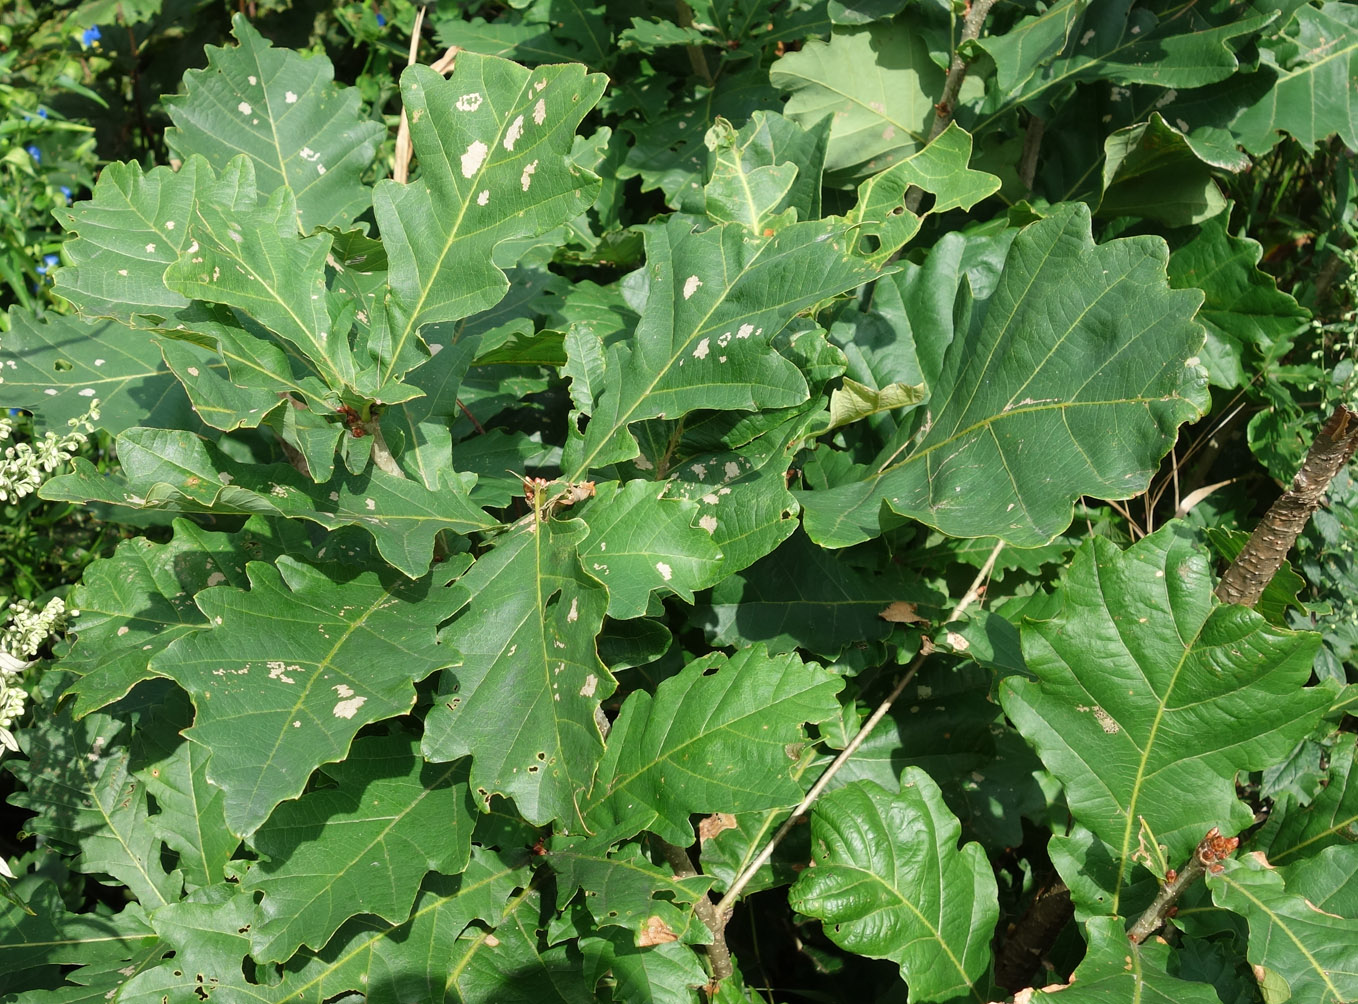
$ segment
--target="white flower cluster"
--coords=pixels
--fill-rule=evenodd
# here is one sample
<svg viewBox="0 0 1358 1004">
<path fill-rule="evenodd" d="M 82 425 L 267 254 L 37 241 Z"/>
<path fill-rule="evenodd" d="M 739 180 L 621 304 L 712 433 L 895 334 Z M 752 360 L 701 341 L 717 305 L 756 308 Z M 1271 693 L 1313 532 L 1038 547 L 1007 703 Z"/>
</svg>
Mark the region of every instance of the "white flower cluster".
<svg viewBox="0 0 1358 1004">
<path fill-rule="evenodd" d="M 24 711 L 27 696 L 20 677 L 32 658 L 52 634 L 64 626 L 67 614 L 65 602 L 58 597 L 49 600 L 40 611 L 26 600 L 13 600 L 4 614 L 4 625 L 0 629 L 0 745 L 16 751 L 18 747 L 9 729 Z"/>
<path fill-rule="evenodd" d="M 85 446 L 99 416 L 97 399 L 83 416 L 68 420 L 69 432 L 59 436 L 54 431 L 48 431 L 42 439 L 32 443 L 17 443 L 6 448 L 0 460 L 0 502 L 15 501 L 37 490 L 50 473 L 66 463 Z M 8 416 L 0 417 L 0 442 L 11 440 L 13 432 L 13 421 Z"/>
</svg>

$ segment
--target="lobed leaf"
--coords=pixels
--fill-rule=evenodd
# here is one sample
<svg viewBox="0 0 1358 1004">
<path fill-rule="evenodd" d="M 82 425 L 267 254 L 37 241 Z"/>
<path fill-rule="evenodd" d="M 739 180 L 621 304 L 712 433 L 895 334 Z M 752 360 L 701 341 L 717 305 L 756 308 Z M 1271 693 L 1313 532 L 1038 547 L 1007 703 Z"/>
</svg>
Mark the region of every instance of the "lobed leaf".
<svg viewBox="0 0 1358 1004">
<path fill-rule="evenodd" d="M 359 177 L 370 165 L 385 130 L 381 123 L 361 115 L 358 89 L 334 85 L 332 63 L 321 54 L 305 58 L 295 51 L 273 48 L 242 13 L 232 17 L 232 29 L 240 43 L 232 49 L 207 46 L 207 68 L 185 72 L 182 93 L 162 98 L 175 127 L 165 131 L 165 142 L 181 161 L 200 154 L 221 172 L 236 155 L 249 156 L 264 195 L 285 186 L 296 202 L 296 223 L 305 234 L 321 226 L 347 226 L 367 208 L 370 195 Z"/>
<path fill-rule="evenodd" d="M 595 647 L 609 595 L 582 567 L 576 551 L 589 529 L 577 520 L 538 519 L 535 513 L 511 529 L 454 584 L 447 601 L 457 616 L 439 635 L 463 655 L 460 664 L 441 675 L 434 704 L 427 715 L 422 750 L 427 759 L 441 762 L 472 755 L 471 782 L 477 802 L 485 807 L 495 793 L 511 797 L 524 818 L 540 825 L 560 818 L 566 830 L 577 830 L 582 811 L 579 804 L 604 749 L 595 710 L 615 688 L 613 677 L 599 660 Z"/>
<path fill-rule="evenodd" d="M 1235 797 L 1236 772 L 1260 769 L 1283 758 L 1329 708 L 1332 695 L 1325 687 L 1305 689 L 1319 637 L 1272 627 L 1253 611 L 1216 602 L 1206 558 L 1182 528 L 1172 523 L 1123 552 L 1101 537 L 1090 538 L 1078 551 L 1057 593 L 1062 606 L 1052 617 L 1023 625 L 1023 657 L 1035 680 L 1009 676 L 999 688 L 1006 714 L 1063 784 L 1072 816 L 1110 846 L 1112 864 L 1088 871 L 1109 893 L 1107 911 L 1117 914 L 1123 886 L 1131 881 L 1141 820 L 1146 820 L 1171 861 L 1184 860 L 1212 825 L 1229 835 L 1249 825 L 1254 813 Z"/>
<path fill-rule="evenodd" d="M 645 829 L 682 848 L 694 843 L 689 815 L 698 812 L 738 812 L 795 805 L 802 792 L 791 776 L 804 738 L 802 723 L 824 721 L 838 713 L 833 695 L 841 689 L 842 681 L 814 664 L 805 664 L 795 655 L 771 656 L 758 644 L 729 657 L 716 653 L 690 662 L 679 674 L 658 685 L 654 697 L 640 690 L 627 697 L 610 733 L 606 752 L 583 811 L 589 830 L 617 841 Z"/>
<path fill-rule="evenodd" d="M 371 572 L 341 583 L 288 557 L 280 557 L 276 567 L 255 561 L 248 565 L 249 591 L 220 585 L 201 591 L 193 598 L 210 626 L 180 638 L 152 659 L 151 670 L 176 681 L 192 698 L 197 714 L 185 736 L 211 751 L 207 778 L 225 791 L 225 822 L 232 832 L 245 836 L 255 832 L 280 802 L 300 796 L 314 768 L 344 758 L 356 733 L 366 724 L 406 713 L 415 701 L 414 683 L 457 660 L 457 654 L 436 641 L 432 625 L 451 612 L 431 591 L 430 581 L 385 583 Z"/>
<path fill-rule="evenodd" d="M 982 848 L 973 842 L 957 850 L 960 826 L 944 804 L 941 792 L 925 772 L 909 767 L 901 778 L 900 794 L 895 796 L 870 781 L 857 782 L 822 797 L 812 812 L 813 867 L 804 870 L 788 894 L 794 911 L 823 920 L 827 937 L 845 949 L 873 958 L 886 958 L 898 964 L 907 983 L 909 1001 L 943 1001 L 965 996 L 982 1003 L 990 955 L 990 941 L 998 915 L 994 877 Z"/>
<path fill-rule="evenodd" d="M 882 505 L 957 537 L 996 535 L 1017 546 L 1044 545 L 1069 525 L 1073 503 L 1080 495 L 1123 499 L 1144 490 L 1181 423 L 1200 414 L 1206 406 L 1203 374 L 1192 354 L 1202 345 L 1202 328 L 1191 320 L 1201 294 L 1169 290 L 1164 279 L 1166 248 L 1155 238 L 1133 238 L 1095 245 L 1090 237 L 1088 208 L 1078 204 L 1065 206 L 1015 236 L 993 294 L 970 307 L 971 325 L 962 324 L 943 354 L 923 428 L 865 469 L 857 469 L 825 490 L 800 493 L 808 535 L 824 547 L 843 547 L 877 535 Z"/>
</svg>

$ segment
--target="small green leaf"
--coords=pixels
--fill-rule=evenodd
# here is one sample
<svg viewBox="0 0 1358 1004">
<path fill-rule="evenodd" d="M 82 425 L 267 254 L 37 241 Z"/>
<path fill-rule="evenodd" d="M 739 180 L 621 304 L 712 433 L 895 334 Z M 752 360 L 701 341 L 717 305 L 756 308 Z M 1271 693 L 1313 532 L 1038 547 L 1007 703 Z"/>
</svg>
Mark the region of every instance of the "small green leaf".
<svg viewBox="0 0 1358 1004">
<path fill-rule="evenodd" d="M 828 42 L 809 40 L 800 51 L 784 55 L 773 64 L 769 76 L 771 84 L 793 94 L 786 106 L 786 116 L 808 128 L 828 116 L 833 116 L 825 168 L 832 183 L 854 180 L 880 172 L 923 146 L 935 114 L 934 105 L 943 85 L 944 71 L 931 60 L 924 34 L 908 23 L 896 21 L 855 28 L 835 28 Z"/>
<path fill-rule="evenodd" d="M 1103 193 L 1097 209 L 1101 216 L 1135 215 L 1175 227 L 1198 223 L 1219 215 L 1226 206 L 1226 200 L 1212 177 L 1212 166 L 1199 159 L 1183 132 L 1169 126 L 1159 112 L 1153 112 L 1147 121 L 1112 133 L 1104 140 Z"/>
<path fill-rule="evenodd" d="M 812 812 L 813 867 L 804 870 L 789 892 L 789 903 L 797 912 L 823 920 L 826 936 L 845 949 L 872 958 L 886 958 L 899 964 L 911 1002 L 951 1000 L 964 995 L 982 1003 L 990 957 L 990 943 L 998 916 L 994 875 L 980 845 L 971 842 L 958 851 L 959 824 L 944 804 L 941 793 L 927 774 L 917 768 L 906 768 L 898 796 L 869 781 L 857 782 L 822 797 Z"/>
<path fill-rule="evenodd" d="M 1220 999 L 1211 984 L 1188 981 L 1169 975 L 1171 947 L 1160 939 L 1152 938 L 1138 945 L 1129 943 L 1122 918 L 1094 917 L 1086 923 L 1089 945 L 1087 953 L 1068 983 L 1037 991 L 1030 999 L 1045 1004 L 1104 1004 L 1111 1001 L 1136 1001 L 1142 1004 L 1220 1004 Z"/>
<path fill-rule="evenodd" d="M 792 655 L 771 656 L 759 645 L 729 656 L 714 654 L 696 660 L 657 687 L 654 697 L 640 690 L 627 697 L 610 733 L 607 750 L 586 805 L 586 825 L 616 841 L 644 830 L 684 848 L 695 841 L 688 816 L 698 812 L 736 812 L 795 805 L 802 796 L 791 775 L 804 739 L 803 723 L 824 721 L 838 713 L 834 696 L 843 686 L 841 679 Z"/>
<path fill-rule="evenodd" d="M 707 876 L 676 877 L 668 867 L 655 864 L 645 856 L 640 845 L 631 842 L 611 852 L 596 851 L 581 844 L 580 837 L 554 840 L 547 860 L 558 875 L 558 909 L 563 908 L 579 888 L 584 890 L 585 903 L 600 930 L 614 925 L 626 929 L 635 944 L 644 945 L 677 939 L 686 943 L 711 943 L 712 933 L 694 913 L 691 904 L 707 895 L 713 879 Z"/>
<path fill-rule="evenodd" d="M 671 593 L 692 604 L 695 591 L 715 583 L 723 574 L 721 553 L 712 540 L 711 531 L 698 522 L 699 505 L 684 499 L 661 498 L 664 488 L 648 481 L 630 481 L 620 487 L 615 483 L 602 484 L 580 514 L 591 533 L 579 544 L 579 557 L 586 571 L 608 588 L 608 615 L 619 620 L 644 616 L 652 594 Z"/>
<path fill-rule="evenodd" d="M 1358 999 L 1358 962 L 1352 949 L 1358 940 L 1358 857 L 1353 846 L 1331 846 L 1312 859 L 1297 862 L 1292 868 L 1277 871 L 1260 855 L 1252 854 L 1224 862 L 1221 872 L 1209 872 L 1207 880 L 1215 904 L 1245 916 L 1249 923 L 1248 958 L 1271 1000 L 1314 1001 L 1336 1004 Z"/>
</svg>

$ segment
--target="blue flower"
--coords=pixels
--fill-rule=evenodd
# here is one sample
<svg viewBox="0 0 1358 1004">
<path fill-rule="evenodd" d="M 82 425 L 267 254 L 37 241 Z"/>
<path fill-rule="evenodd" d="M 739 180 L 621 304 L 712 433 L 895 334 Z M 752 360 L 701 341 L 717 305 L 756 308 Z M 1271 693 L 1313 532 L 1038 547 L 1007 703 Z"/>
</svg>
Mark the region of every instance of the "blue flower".
<svg viewBox="0 0 1358 1004">
<path fill-rule="evenodd" d="M 67 186 L 63 185 L 59 186 L 59 190 L 63 195 L 68 205 L 71 201 L 72 197 L 72 190 Z"/>
<path fill-rule="evenodd" d="M 387 22 L 385 16 L 381 13 L 377 11 L 376 15 L 376 22 L 379 27 L 384 27 Z"/>
<path fill-rule="evenodd" d="M 97 25 L 84 30 L 81 37 L 83 45 L 88 46 L 101 38 L 101 32 Z"/>
<path fill-rule="evenodd" d="M 36 163 L 40 163 L 42 158 L 41 150 L 36 145 L 30 144 L 25 148 L 34 161 Z"/>
<path fill-rule="evenodd" d="M 38 109 L 38 114 L 40 118 L 44 119 L 48 119 L 48 113 L 46 109 L 40 106 Z"/>
<path fill-rule="evenodd" d="M 8 414 L 11 416 L 17 416 L 19 413 L 19 409 L 11 406 L 8 410 Z"/>
<path fill-rule="evenodd" d="M 59 264 L 61 258 L 56 254 L 47 254 L 43 256 L 45 264 L 49 267 L 53 267 Z"/>
</svg>

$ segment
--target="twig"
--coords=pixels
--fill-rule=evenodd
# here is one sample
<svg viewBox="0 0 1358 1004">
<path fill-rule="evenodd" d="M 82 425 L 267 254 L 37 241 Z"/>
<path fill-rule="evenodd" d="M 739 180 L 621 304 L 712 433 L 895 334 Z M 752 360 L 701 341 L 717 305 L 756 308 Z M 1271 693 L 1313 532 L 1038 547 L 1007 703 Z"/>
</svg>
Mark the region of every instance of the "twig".
<svg viewBox="0 0 1358 1004">
<path fill-rule="evenodd" d="M 685 47 L 691 66 L 696 74 L 710 87 L 715 83 L 705 54 L 700 46 L 690 44 Z M 694 17 L 692 7 L 684 0 L 676 0 L 677 25 L 687 28 L 694 27 Z"/>
<path fill-rule="evenodd" d="M 1023 916 L 1010 930 L 996 955 L 994 970 L 996 984 L 1015 994 L 1029 985 L 1043 958 L 1055 942 L 1057 937 L 1075 913 L 1068 887 L 1060 880 L 1039 889 Z"/>
<path fill-rule="evenodd" d="M 471 423 L 478 434 L 484 434 L 485 430 L 467 406 L 458 398 L 456 402 L 458 406 L 462 411 L 465 416 Z"/>
<path fill-rule="evenodd" d="M 409 166 L 412 157 L 412 149 L 408 116 L 403 103 L 395 147 L 392 178 L 399 183 L 408 182 Z M 407 66 L 414 65 L 417 59 L 421 28 L 427 7 L 420 6 L 417 11 L 411 35 Z M 459 46 L 452 46 L 430 67 L 440 74 L 446 74 L 454 68 L 457 53 L 461 50 Z"/>
<path fill-rule="evenodd" d="M 1274 502 L 1231 565 L 1225 571 L 1215 591 L 1220 601 L 1252 607 L 1256 604 L 1314 511 L 1319 508 L 1330 483 L 1358 448 L 1358 414 L 1343 405 L 1338 405 L 1313 442 L 1290 488 Z"/>
<path fill-rule="evenodd" d="M 966 43 L 979 37 L 981 28 L 995 0 L 971 0 L 963 22 L 963 26 L 958 45 L 954 49 L 952 61 L 945 81 L 942 97 L 935 107 L 935 116 L 928 136 L 923 146 L 927 146 L 944 131 L 954 118 L 956 100 L 966 76 L 969 64 L 961 58 L 960 49 Z M 916 213 L 923 196 L 923 190 L 913 185 L 905 197 L 905 207 L 912 215 Z"/>
<path fill-rule="evenodd" d="M 925 637 L 918 653 L 892 691 L 815 783 L 802 801 L 755 858 L 740 872 L 716 907 L 719 916 L 726 916 L 744 888 L 771 857 L 774 850 L 793 828 L 802 821 L 833 778 L 853 756 L 888 712 L 893 704 L 913 679 L 923 662 L 934 650 L 931 640 Z M 945 620 L 944 624 L 954 621 L 977 599 L 1004 546 L 1002 541 L 997 543 L 967 591 Z"/>
<path fill-rule="evenodd" d="M 704 947 L 711 969 L 711 988 L 732 974 L 733 970 L 729 949 L 725 940 L 726 914 L 706 894 L 695 901 L 693 910 L 713 934 L 713 943 Z M 652 835 L 651 840 L 660 851 L 678 878 L 694 877 L 699 874 L 685 850 Z"/>
<path fill-rule="evenodd" d="M 1128 938 L 1134 944 L 1139 944 L 1160 928 L 1173 913 L 1176 904 L 1183 892 L 1209 871 L 1217 872 L 1222 869 L 1220 861 L 1230 856 L 1239 845 L 1238 837 L 1223 838 L 1218 828 L 1213 827 L 1198 845 L 1189 861 L 1180 872 L 1168 872 L 1156 897 L 1128 931 Z"/>
<path fill-rule="evenodd" d="M 1038 158 L 1046 123 L 1038 116 L 1030 113 L 1025 133 L 1025 139 L 1018 167 L 1018 175 L 1026 190 L 1030 193 L 1033 189 Z"/>
<path fill-rule="evenodd" d="M 395 181 L 403 184 L 408 181 L 409 166 L 412 155 L 412 150 L 408 117 L 402 100 L 401 116 L 395 145 L 394 160 L 392 176 Z M 410 39 L 407 67 L 416 63 L 421 30 L 426 8 L 422 4 L 417 10 Z"/>
</svg>

